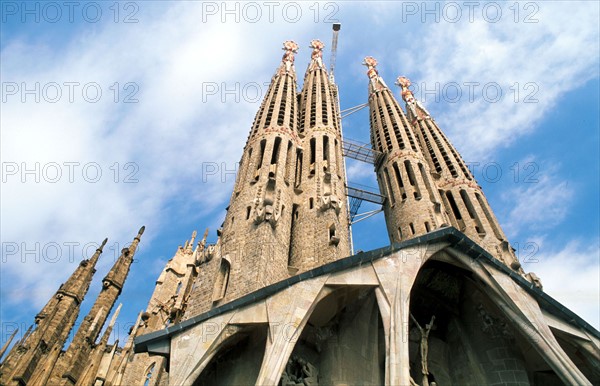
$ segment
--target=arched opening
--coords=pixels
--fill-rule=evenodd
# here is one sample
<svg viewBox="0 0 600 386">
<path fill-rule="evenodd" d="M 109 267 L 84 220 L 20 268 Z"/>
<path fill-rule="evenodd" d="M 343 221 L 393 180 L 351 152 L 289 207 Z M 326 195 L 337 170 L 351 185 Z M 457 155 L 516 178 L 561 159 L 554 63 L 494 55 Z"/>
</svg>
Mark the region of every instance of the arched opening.
<svg viewBox="0 0 600 386">
<path fill-rule="evenodd" d="M 303 385 L 317 384 L 322 385 L 380 385 L 384 383 L 385 360 L 385 342 L 383 326 L 373 288 L 361 286 L 340 288 L 321 300 L 312 313 L 285 366 L 279 385 L 286 386 L 293 383 Z"/>
<path fill-rule="evenodd" d="M 193 384 L 193 386 L 219 386 L 242 385 L 253 385 L 257 379 L 265 351 L 267 335 L 267 325 L 259 325 L 245 328 L 231 337 L 221 345 L 218 351 L 205 368 Z"/>
<path fill-rule="evenodd" d="M 154 362 L 147 368 L 143 385 L 145 386 L 149 386 L 151 384 L 152 378 L 156 363 Z"/>
<path fill-rule="evenodd" d="M 468 270 L 437 260 L 435 256 L 421 267 L 412 289 L 410 297 L 409 347 L 410 375 L 417 384 L 424 385 L 435 381 L 437 385 L 453 384 L 468 385 L 495 384 L 554 385 L 559 378 L 515 325 L 515 321 L 508 319 L 488 294 L 484 284 Z M 442 251 L 438 257 L 447 253 Z"/>
</svg>

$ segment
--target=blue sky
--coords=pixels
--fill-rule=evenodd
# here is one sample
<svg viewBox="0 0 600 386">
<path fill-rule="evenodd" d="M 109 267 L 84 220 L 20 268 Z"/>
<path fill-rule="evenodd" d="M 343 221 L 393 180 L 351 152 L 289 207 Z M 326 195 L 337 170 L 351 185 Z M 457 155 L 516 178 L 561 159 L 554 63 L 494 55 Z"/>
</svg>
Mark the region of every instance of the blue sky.
<svg viewBox="0 0 600 386">
<path fill-rule="evenodd" d="M 471 9 L 463 3 L 381 2 L 232 3 L 210 2 L 77 2 L 71 10 L 61 2 L 3 2 L 1 12 L 1 149 L 2 153 L 0 343 L 4 343 L 16 325 L 24 332 L 37 312 L 75 268 L 78 261 L 106 237 L 110 239 L 81 312 L 83 316 L 100 288 L 100 281 L 142 224 L 147 227 L 120 300 L 124 304 L 114 334 L 122 343 L 139 310 L 144 310 L 161 268 L 193 231 L 210 227 L 209 241 L 216 241 L 216 230 L 224 217 L 234 179 L 230 172 L 240 158 L 247 135 L 268 83 L 281 58 L 283 40 L 293 39 L 302 47 L 295 60 L 300 84 L 310 56 L 309 41 L 318 37 L 326 43 L 325 60 L 328 64 L 332 22 L 342 22 L 336 70 L 342 109 L 367 102 L 367 79 L 362 61 L 369 54 L 378 59 L 380 73 L 399 99 L 394 79 L 405 74 L 418 86 L 415 96 L 421 99 L 473 170 L 525 268 L 539 275 L 547 292 L 599 329 L 600 316 L 599 214 L 599 10 L 597 2 L 477 2 Z M 382 213 L 353 226 L 354 249 L 368 250 L 388 244 Z M 343 120 L 345 137 L 368 143 L 368 112 L 364 109 Z M 346 161 L 349 181 L 376 187 L 372 166 L 350 160 Z M 365 203 L 361 210 L 375 209 Z"/>
</svg>

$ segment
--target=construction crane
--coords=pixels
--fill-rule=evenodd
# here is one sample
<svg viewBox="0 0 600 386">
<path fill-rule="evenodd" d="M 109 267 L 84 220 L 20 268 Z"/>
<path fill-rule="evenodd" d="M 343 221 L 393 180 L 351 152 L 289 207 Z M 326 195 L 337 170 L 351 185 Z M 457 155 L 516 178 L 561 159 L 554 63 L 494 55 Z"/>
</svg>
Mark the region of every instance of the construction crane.
<svg viewBox="0 0 600 386">
<path fill-rule="evenodd" d="M 334 71 L 336 59 L 337 51 L 338 33 L 341 28 L 341 23 L 334 23 L 332 29 L 333 27 L 333 34 L 331 50 L 330 63 L 330 72 L 329 70 L 330 78 L 330 83 L 335 83 L 334 78 Z"/>
</svg>

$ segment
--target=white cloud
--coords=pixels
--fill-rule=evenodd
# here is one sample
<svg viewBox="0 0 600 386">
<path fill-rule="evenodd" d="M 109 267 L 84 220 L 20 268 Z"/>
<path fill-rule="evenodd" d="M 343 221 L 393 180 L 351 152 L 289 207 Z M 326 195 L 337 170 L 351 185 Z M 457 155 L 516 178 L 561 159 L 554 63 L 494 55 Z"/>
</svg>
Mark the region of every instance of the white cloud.
<svg viewBox="0 0 600 386">
<path fill-rule="evenodd" d="M 259 102 L 250 103 L 221 91 L 250 82 L 268 82 L 278 63 L 283 39 L 298 39 L 305 53 L 314 25 L 305 22 L 291 26 L 279 17 L 274 23 L 222 23 L 218 15 L 203 23 L 197 22 L 202 12 L 200 3 L 140 4 L 139 24 L 96 24 L 76 35 L 68 35 L 60 47 L 21 38 L 5 42 L 2 51 L 2 78 L 4 82 L 25 83 L 29 89 L 38 81 L 41 89 L 50 82 L 58 83 L 64 93 L 58 103 L 48 103 L 43 96 L 38 104 L 30 94 L 23 104 L 19 94 L 8 97 L 2 108 L 2 162 L 32 167 L 39 161 L 40 184 L 30 174 L 24 184 L 20 174 L 9 176 L 3 185 L 1 202 L 3 255 L 2 273 L 19 296 L 5 298 L 12 302 L 26 301 L 39 308 L 72 271 L 82 255 L 79 246 L 71 256 L 64 248 L 59 263 L 44 260 L 44 248 L 50 244 L 100 242 L 106 235 L 122 244 L 130 241 L 141 224 L 148 225 L 143 244 L 149 249 L 155 236 L 172 225 L 163 221 L 165 208 L 176 203 L 181 217 L 207 215 L 227 201 L 233 181 L 232 175 L 203 176 L 203 164 L 214 163 L 229 170 L 234 170 Z M 69 102 L 65 82 L 97 83 L 103 93 L 98 103 L 88 103 L 81 97 L 81 86 L 75 89 L 73 103 Z M 87 182 L 82 174 L 82 165 L 94 162 L 102 169 L 102 179 L 96 183 Z M 60 165 L 63 176 L 58 183 L 48 183 L 43 172 L 50 161 Z M 124 104 L 122 99 L 136 89 L 123 87 L 133 81 L 139 88 L 133 96 L 139 103 Z M 72 183 L 68 181 L 66 162 L 78 162 Z M 219 93 L 205 96 L 203 86 L 208 83 L 218 85 Z M 137 183 L 124 183 L 123 179 L 136 168 Z M 22 261 L 24 247 L 30 248 L 41 246 Z M 115 103 L 114 83 L 119 82 L 119 103 Z M 100 262 L 100 268 L 107 269 L 113 259 Z M 114 182 L 116 161 L 119 169 L 118 183 Z M 16 254 L 8 253 L 15 244 L 20 248 Z M 302 73 L 304 60 L 299 60 L 298 72 Z M 129 161 L 136 165 L 125 168 Z"/>
<path fill-rule="evenodd" d="M 597 329 L 600 329 L 600 267 L 598 263 L 600 256 L 598 240 L 583 240 L 573 241 L 555 250 L 545 251 L 545 248 L 540 248 L 540 252 L 528 263 L 523 264 L 525 271 L 534 271 L 541 279 L 545 292 L 560 302 Z"/>
<path fill-rule="evenodd" d="M 533 17 L 534 23 L 523 23 L 524 17 L 531 14 L 532 9 L 523 10 L 515 24 L 512 3 L 506 3 L 501 20 L 496 23 L 488 22 L 477 13 L 473 23 L 469 23 L 466 15 L 457 23 L 451 23 L 442 18 L 440 23 L 430 23 L 419 33 L 414 34 L 410 47 L 399 50 L 396 63 L 391 63 L 395 71 L 386 78 L 403 74 L 412 77 L 415 84 L 434 90 L 437 84 L 442 104 L 433 103 L 432 96 L 416 91 L 417 98 L 426 99 L 426 104 L 466 159 L 484 160 L 500 149 L 535 129 L 544 115 L 568 92 L 576 89 L 589 80 L 598 77 L 598 56 L 599 37 L 597 31 L 598 2 L 545 2 L 537 4 L 538 10 Z M 449 103 L 455 98 L 453 82 L 461 87 L 462 96 L 455 104 Z M 469 103 L 469 87 L 466 82 L 477 82 L 473 89 L 474 101 Z M 495 103 L 496 84 L 501 88 L 503 97 Z M 436 115 L 440 106 L 449 107 Z M 525 103 L 527 95 L 531 103 Z"/>
<path fill-rule="evenodd" d="M 534 165 L 544 165 L 540 173 L 535 173 L 531 179 L 531 183 L 521 183 L 502 193 L 502 200 L 506 206 L 512 208 L 509 212 L 504 227 L 508 235 L 515 236 L 524 231 L 531 232 L 550 229 L 561 223 L 569 213 L 570 203 L 575 195 L 575 188 L 557 174 L 558 165 L 547 162 L 538 162 Z M 532 162 L 530 157 L 517 164 L 524 165 Z"/>
</svg>

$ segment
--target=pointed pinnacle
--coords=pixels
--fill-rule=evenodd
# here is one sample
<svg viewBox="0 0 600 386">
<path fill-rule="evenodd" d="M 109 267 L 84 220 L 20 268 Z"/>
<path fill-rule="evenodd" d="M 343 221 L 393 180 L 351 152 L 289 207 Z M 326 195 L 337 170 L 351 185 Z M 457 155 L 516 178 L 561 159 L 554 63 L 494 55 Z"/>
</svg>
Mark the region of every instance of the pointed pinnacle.
<svg viewBox="0 0 600 386">
<path fill-rule="evenodd" d="M 120 303 L 115 312 L 109 324 L 110 327 L 114 326 L 114 325 L 119 314 L 122 306 L 122 303 Z"/>
<path fill-rule="evenodd" d="M 105 238 L 98 249 L 97 250 L 101 252 L 102 252 L 104 247 L 106 244 L 108 240 L 108 238 Z"/>
<path fill-rule="evenodd" d="M 138 236 L 140 236 L 144 233 L 145 229 L 145 226 L 142 226 L 139 231 L 138 234 Z"/>
</svg>

